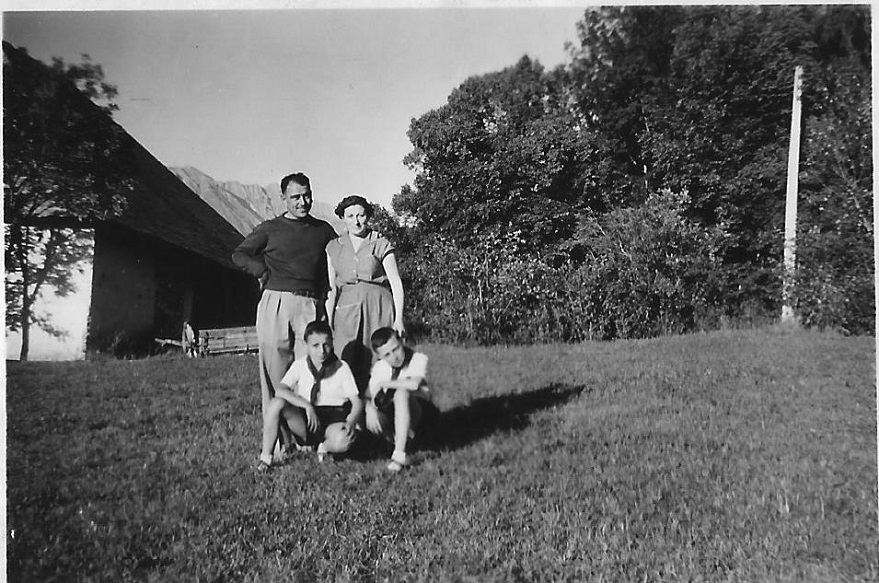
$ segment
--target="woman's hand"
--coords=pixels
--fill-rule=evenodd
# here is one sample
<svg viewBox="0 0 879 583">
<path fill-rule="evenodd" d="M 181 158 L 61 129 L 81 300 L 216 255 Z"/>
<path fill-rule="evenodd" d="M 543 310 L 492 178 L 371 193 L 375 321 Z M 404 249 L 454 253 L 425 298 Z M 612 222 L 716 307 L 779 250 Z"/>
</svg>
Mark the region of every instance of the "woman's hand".
<svg viewBox="0 0 879 583">
<path fill-rule="evenodd" d="M 401 339 L 405 337 L 406 333 L 404 325 L 402 319 L 395 319 L 393 325 L 393 329 L 400 335 Z"/>
</svg>

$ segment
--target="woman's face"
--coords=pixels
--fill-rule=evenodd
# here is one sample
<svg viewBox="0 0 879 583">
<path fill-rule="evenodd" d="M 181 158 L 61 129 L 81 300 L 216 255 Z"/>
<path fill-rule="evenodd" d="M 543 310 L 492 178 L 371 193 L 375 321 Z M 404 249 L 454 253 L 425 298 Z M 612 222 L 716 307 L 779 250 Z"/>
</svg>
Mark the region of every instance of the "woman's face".
<svg viewBox="0 0 879 583">
<path fill-rule="evenodd" d="M 345 221 L 349 234 L 356 236 L 364 236 L 368 231 L 368 226 L 369 220 L 366 211 L 362 205 L 356 204 L 344 208 L 343 220 Z"/>
</svg>

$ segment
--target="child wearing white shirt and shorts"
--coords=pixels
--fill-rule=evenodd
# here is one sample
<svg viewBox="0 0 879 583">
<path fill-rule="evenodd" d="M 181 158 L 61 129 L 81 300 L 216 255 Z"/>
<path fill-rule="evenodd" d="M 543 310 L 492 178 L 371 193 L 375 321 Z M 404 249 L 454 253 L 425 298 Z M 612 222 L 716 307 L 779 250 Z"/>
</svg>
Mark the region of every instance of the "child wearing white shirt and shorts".
<svg viewBox="0 0 879 583">
<path fill-rule="evenodd" d="M 296 440 L 298 445 L 317 445 L 318 460 L 322 461 L 329 454 L 346 452 L 355 441 L 357 434 L 357 423 L 363 410 L 363 403 L 359 396 L 353 375 L 347 363 L 337 358 L 333 351 L 333 340 L 331 328 L 326 322 L 317 321 L 307 324 L 303 335 L 307 354 L 293 363 L 284 376 L 266 410 L 263 425 L 263 440 L 258 471 L 266 471 L 272 466 L 272 452 L 278 437 L 278 428 L 281 416 L 286 420 Z"/>
<path fill-rule="evenodd" d="M 406 449 L 408 440 L 414 436 L 414 430 L 421 420 L 424 408 L 430 403 L 431 397 L 427 380 L 427 356 L 404 345 L 399 335 L 393 328 L 386 327 L 377 329 L 371 336 L 371 345 L 378 358 L 372 368 L 367 391 L 366 416 L 366 428 L 373 433 L 383 436 L 394 443 L 394 449 L 387 469 L 397 473 L 408 464 Z"/>
</svg>

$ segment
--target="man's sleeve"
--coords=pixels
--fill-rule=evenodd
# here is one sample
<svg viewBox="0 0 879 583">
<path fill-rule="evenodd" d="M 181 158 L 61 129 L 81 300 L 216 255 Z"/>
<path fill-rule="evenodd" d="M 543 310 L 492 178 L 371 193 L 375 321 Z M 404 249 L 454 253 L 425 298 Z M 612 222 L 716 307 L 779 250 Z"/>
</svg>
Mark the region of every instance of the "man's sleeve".
<svg viewBox="0 0 879 583">
<path fill-rule="evenodd" d="M 234 264 L 254 277 L 259 278 L 266 270 L 266 265 L 262 253 L 266 246 L 268 237 L 265 229 L 262 224 L 256 227 L 234 250 L 232 256 L 232 260 Z"/>
</svg>

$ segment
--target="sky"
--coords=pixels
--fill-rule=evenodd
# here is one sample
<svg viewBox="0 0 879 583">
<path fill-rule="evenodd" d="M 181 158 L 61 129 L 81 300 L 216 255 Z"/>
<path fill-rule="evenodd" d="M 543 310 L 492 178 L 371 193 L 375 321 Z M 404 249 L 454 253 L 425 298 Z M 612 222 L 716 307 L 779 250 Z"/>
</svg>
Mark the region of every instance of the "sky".
<svg viewBox="0 0 879 583">
<path fill-rule="evenodd" d="M 104 70 L 106 80 L 118 86 L 116 121 L 166 166 L 193 166 L 218 180 L 267 185 L 297 170 L 310 176 L 316 200 L 332 204 L 354 192 L 389 208 L 394 194 L 415 177 L 401 162 L 412 149 L 406 134 L 411 120 L 445 104 L 450 93 L 469 77 L 508 68 L 526 54 L 550 69 L 567 61 L 566 43 L 577 40 L 576 25 L 585 8 L 568 5 L 482 7 L 459 1 L 445 3 L 459 8 L 429 8 L 311 9 L 303 1 L 294 9 L 219 9 L 203 10 L 99 10 L 113 4 L 7 1 L 3 15 L 3 38 L 46 63 L 56 56 L 77 64 L 85 53 Z M 32 327 L 30 357 L 35 360 L 81 358 L 87 320 L 90 272 L 78 277 L 80 291 L 59 303 L 49 293 L 36 307 L 54 313 L 53 323 L 68 330 L 69 336 L 58 340 Z M 20 339 L 17 334 L 6 334 L 6 357 L 17 358 Z M 56 10 L 75 6 L 89 10 Z"/>
<path fill-rule="evenodd" d="M 194 166 L 217 180 L 266 185 L 295 170 L 310 175 L 316 199 L 332 203 L 355 192 L 389 208 L 392 196 L 415 177 L 401 162 L 412 149 L 406 133 L 412 120 L 446 103 L 449 93 L 469 77 L 504 69 L 526 54 L 549 69 L 568 61 L 565 43 L 577 41 L 576 24 L 585 11 L 583 7 L 553 5 L 540 7 L 390 8 L 357 9 L 82 11 L 16 11 L 3 13 L 3 38 L 47 63 L 54 55 L 78 63 L 84 53 L 103 67 L 106 80 L 119 87 L 117 121 L 166 166 Z"/>
</svg>

